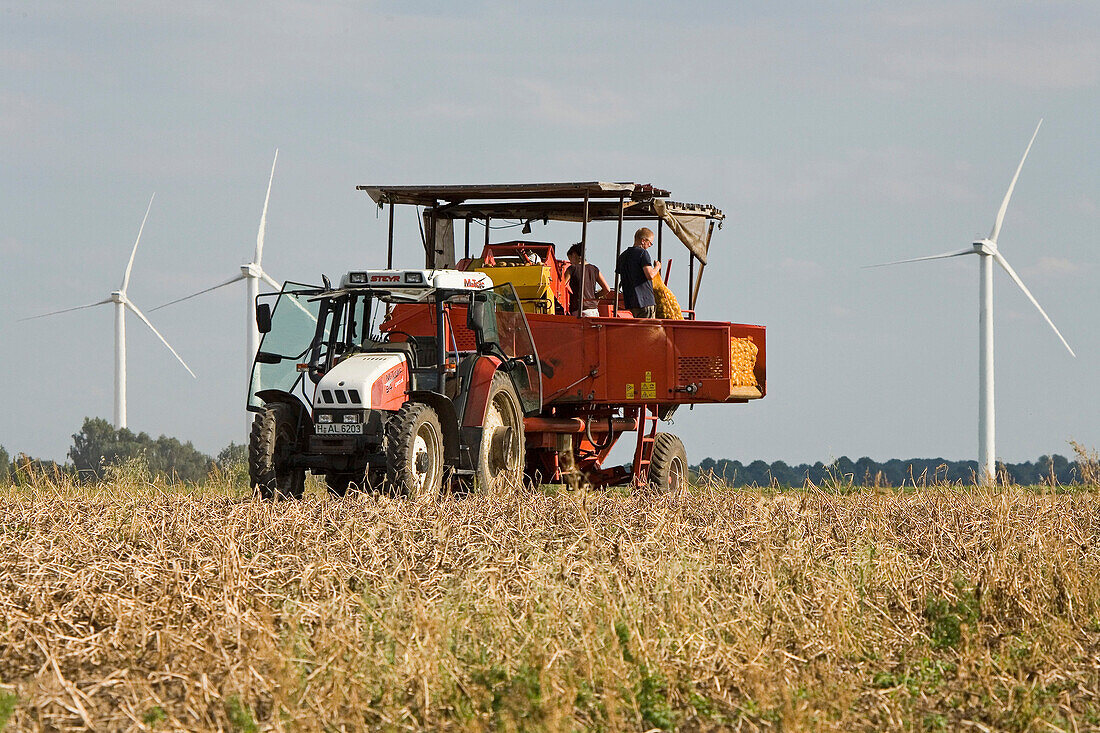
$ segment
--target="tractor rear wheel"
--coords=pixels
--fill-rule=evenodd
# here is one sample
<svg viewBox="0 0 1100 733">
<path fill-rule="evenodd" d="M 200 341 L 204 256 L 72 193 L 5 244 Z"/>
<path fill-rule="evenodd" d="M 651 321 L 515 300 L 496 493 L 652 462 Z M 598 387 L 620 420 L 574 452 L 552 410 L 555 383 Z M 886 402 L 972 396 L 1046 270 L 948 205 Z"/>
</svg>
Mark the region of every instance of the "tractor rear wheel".
<svg viewBox="0 0 1100 733">
<path fill-rule="evenodd" d="M 434 409 L 423 403 L 407 402 L 385 425 L 387 467 L 387 480 L 397 493 L 418 500 L 431 500 L 438 497 L 443 473 L 444 449 L 440 422 Z"/>
<path fill-rule="evenodd" d="M 688 472 L 686 451 L 682 442 L 678 437 L 670 433 L 658 432 L 655 436 L 651 460 L 648 470 L 648 483 L 651 488 L 663 492 L 678 493 L 687 487 Z"/>
<path fill-rule="evenodd" d="M 304 469 L 287 466 L 289 455 L 297 447 L 298 417 L 292 406 L 282 403 L 268 403 L 254 420 L 249 442 L 249 473 L 251 486 L 258 491 L 261 498 L 272 499 L 281 497 L 300 499 L 303 493 L 305 474 Z"/>
<path fill-rule="evenodd" d="M 525 440 L 523 414 L 519 399 L 511 380 L 505 372 L 498 372 L 494 375 L 490 388 L 482 428 L 482 436 L 478 454 L 477 473 L 477 482 L 481 491 L 509 486 L 518 486 L 522 482 L 525 459 Z"/>
</svg>

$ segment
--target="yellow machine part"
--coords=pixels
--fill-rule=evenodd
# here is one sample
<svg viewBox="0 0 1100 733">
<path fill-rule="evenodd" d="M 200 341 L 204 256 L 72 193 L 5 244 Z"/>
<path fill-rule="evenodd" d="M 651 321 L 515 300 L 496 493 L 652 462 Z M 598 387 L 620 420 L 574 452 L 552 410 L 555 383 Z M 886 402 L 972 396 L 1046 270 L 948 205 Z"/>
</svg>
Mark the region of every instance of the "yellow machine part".
<svg viewBox="0 0 1100 733">
<path fill-rule="evenodd" d="M 525 313 L 554 313 L 554 298 L 551 286 L 550 266 L 531 264 L 496 266 L 485 266 L 476 260 L 471 270 L 485 273 L 491 277 L 494 284 L 498 285 L 507 282 L 511 283 L 520 299 Z"/>
</svg>

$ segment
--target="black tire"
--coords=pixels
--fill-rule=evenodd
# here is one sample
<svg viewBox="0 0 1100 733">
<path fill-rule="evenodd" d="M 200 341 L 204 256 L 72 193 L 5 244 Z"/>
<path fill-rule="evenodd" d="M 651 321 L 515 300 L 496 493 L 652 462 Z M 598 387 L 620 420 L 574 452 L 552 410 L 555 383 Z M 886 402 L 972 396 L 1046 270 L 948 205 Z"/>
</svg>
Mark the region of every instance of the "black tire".
<svg viewBox="0 0 1100 733">
<path fill-rule="evenodd" d="M 670 433 L 658 432 L 655 436 L 651 460 L 648 471 L 648 483 L 651 489 L 662 492 L 678 493 L 686 488 L 688 477 L 688 467 L 686 451 L 682 442 L 678 437 Z"/>
<path fill-rule="evenodd" d="M 497 372 L 494 376 L 489 390 L 482 427 L 482 437 L 478 452 L 477 471 L 477 487 L 482 491 L 504 487 L 521 486 L 525 461 L 525 439 L 522 407 L 512 382 L 505 372 Z"/>
<path fill-rule="evenodd" d="M 289 454 L 295 450 L 298 440 L 298 414 L 291 405 L 280 403 L 270 403 L 254 418 L 249 445 L 249 467 L 250 483 L 263 499 L 272 499 L 280 497 L 300 499 L 303 494 L 305 475 L 304 469 L 291 468 L 286 465 Z"/>
<path fill-rule="evenodd" d="M 441 426 L 437 415 L 433 408 L 423 403 L 408 402 L 386 423 L 385 430 L 387 465 L 387 481 L 397 494 L 418 500 L 435 500 L 439 495 L 443 472 L 444 450 Z"/>
</svg>

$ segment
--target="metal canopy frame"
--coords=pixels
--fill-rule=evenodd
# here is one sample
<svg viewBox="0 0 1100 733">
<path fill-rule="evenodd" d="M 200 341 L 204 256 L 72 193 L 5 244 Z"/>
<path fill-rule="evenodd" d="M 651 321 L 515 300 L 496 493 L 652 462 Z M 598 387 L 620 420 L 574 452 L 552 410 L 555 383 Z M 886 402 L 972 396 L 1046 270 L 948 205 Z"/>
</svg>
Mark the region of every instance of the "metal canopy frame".
<svg viewBox="0 0 1100 733">
<path fill-rule="evenodd" d="M 624 221 L 657 221 L 658 260 L 662 255 L 664 217 L 659 211 L 679 219 L 699 217 L 709 224 L 705 237 L 702 256 L 696 254 L 684 240 L 689 253 L 688 280 L 688 310 L 695 309 L 710 242 L 716 224 L 720 229 L 726 215 L 715 206 L 669 201 L 670 191 L 649 184 L 592 181 L 586 182 L 463 185 L 357 186 L 357 190 L 365 191 L 379 207 L 390 205 L 387 256 L 387 268 L 393 268 L 393 213 L 395 205 L 410 205 L 424 208 L 424 244 L 427 268 L 436 268 L 436 221 L 448 221 L 461 220 L 465 222 L 465 256 L 469 257 L 470 221 L 482 220 L 485 227 L 485 243 L 489 244 L 490 224 L 493 219 L 513 219 L 525 221 L 557 221 L 581 223 L 581 289 L 585 287 L 587 256 L 587 224 L 591 221 L 616 221 L 618 225 L 616 244 L 616 261 L 622 250 Z M 696 275 L 694 262 L 698 259 L 701 265 Z"/>
</svg>

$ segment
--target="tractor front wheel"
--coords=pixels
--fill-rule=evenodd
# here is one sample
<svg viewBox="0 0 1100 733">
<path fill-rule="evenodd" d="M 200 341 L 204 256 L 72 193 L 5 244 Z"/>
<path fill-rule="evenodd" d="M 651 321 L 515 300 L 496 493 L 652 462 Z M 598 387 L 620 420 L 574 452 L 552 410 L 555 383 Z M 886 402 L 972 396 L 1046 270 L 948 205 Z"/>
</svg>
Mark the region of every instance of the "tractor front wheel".
<svg viewBox="0 0 1100 733">
<path fill-rule="evenodd" d="M 688 472 L 686 451 L 682 442 L 678 437 L 670 433 L 658 432 L 655 436 L 651 460 L 648 470 L 648 482 L 650 487 L 661 492 L 678 493 L 687 487 Z"/>
<path fill-rule="evenodd" d="M 385 429 L 387 465 L 387 480 L 397 493 L 418 500 L 433 500 L 439 495 L 443 469 L 444 449 L 440 422 L 434 409 L 423 403 L 407 402 L 387 423 Z"/>
<path fill-rule="evenodd" d="M 303 493 L 305 474 L 304 469 L 288 467 L 288 456 L 297 446 L 298 426 L 298 417 L 291 405 L 280 403 L 270 403 L 254 418 L 249 445 L 249 467 L 250 483 L 263 499 L 272 499 L 280 497 L 300 499 Z"/>
<path fill-rule="evenodd" d="M 519 399 L 511 380 L 506 373 L 498 372 L 494 376 L 490 388 L 483 421 L 481 442 L 479 448 L 477 468 L 477 481 L 482 491 L 508 486 L 518 486 L 522 482 L 525 459 L 525 439 L 523 413 Z"/>
</svg>

